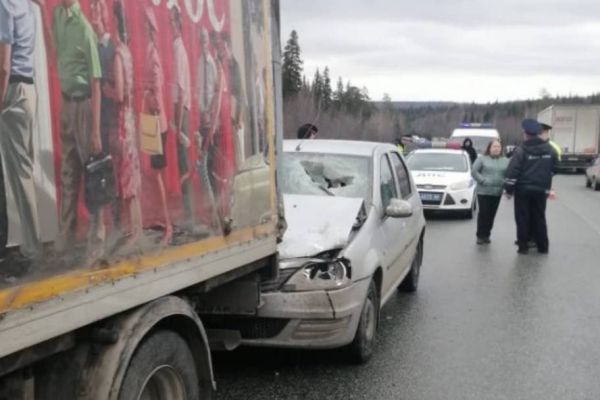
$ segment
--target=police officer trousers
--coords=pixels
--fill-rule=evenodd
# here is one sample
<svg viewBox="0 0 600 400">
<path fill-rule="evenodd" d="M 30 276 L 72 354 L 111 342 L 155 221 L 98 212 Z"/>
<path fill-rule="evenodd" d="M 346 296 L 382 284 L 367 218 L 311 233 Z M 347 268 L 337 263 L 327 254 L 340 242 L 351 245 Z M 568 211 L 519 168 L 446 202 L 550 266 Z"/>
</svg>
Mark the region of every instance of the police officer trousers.
<svg viewBox="0 0 600 400">
<path fill-rule="evenodd" d="M 519 250 L 528 250 L 528 241 L 532 238 L 535 242 L 540 252 L 547 252 L 549 244 L 546 219 L 545 215 L 547 200 L 547 196 L 545 192 L 533 191 L 520 191 L 516 190 L 514 198 L 515 217 L 517 228 L 517 237 Z"/>
</svg>

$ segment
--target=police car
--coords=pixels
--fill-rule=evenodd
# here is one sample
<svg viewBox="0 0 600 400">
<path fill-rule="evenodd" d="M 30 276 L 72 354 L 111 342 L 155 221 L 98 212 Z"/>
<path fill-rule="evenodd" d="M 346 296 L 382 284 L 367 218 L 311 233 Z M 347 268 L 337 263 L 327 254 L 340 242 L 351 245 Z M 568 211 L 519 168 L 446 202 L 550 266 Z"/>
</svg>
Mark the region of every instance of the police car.
<svg viewBox="0 0 600 400">
<path fill-rule="evenodd" d="M 420 149 L 413 152 L 407 159 L 407 163 L 417 187 L 424 209 L 433 210 L 441 210 L 460 213 L 467 218 L 472 218 L 477 206 L 475 190 L 476 184 L 471 175 L 471 165 L 468 154 L 463 150 L 443 149 Z"/>
</svg>

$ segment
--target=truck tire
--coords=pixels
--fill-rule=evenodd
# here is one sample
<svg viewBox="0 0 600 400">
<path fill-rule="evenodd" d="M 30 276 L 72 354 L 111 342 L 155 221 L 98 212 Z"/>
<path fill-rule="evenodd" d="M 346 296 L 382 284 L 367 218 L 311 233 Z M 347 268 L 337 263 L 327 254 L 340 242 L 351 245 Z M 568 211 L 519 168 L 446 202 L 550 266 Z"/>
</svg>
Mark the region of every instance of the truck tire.
<svg viewBox="0 0 600 400">
<path fill-rule="evenodd" d="M 360 320 L 358 326 L 353 342 L 347 347 L 347 351 L 350 361 L 357 364 L 363 364 L 369 361 L 372 356 L 375 342 L 379 316 L 379 309 L 380 305 L 378 292 L 374 281 L 371 281 L 361 314 Z"/>
<path fill-rule="evenodd" d="M 418 289 L 418 284 L 423 257 L 423 239 L 420 239 L 418 244 L 416 253 L 411 265 L 411 269 L 402 282 L 398 288 L 399 291 L 404 292 L 414 292 Z"/>
<path fill-rule="evenodd" d="M 159 330 L 144 340 L 134 354 L 128 367 L 119 394 L 119 400 L 129 400 L 133 399 L 148 400 L 199 400 L 199 380 L 194 359 L 186 342 L 181 336 L 174 332 L 166 330 Z"/>
</svg>

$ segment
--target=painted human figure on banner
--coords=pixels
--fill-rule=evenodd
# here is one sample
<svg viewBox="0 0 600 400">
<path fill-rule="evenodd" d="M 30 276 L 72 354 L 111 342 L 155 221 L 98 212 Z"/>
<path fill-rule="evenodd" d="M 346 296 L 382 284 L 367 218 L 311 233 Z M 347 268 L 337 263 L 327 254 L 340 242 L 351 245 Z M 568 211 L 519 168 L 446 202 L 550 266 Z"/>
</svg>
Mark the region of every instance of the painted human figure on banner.
<svg viewBox="0 0 600 400">
<path fill-rule="evenodd" d="M 91 5 L 91 16 L 90 21 L 97 37 L 98 43 L 98 51 L 102 73 L 101 83 L 102 87 L 100 122 L 100 130 L 102 146 L 102 151 L 107 154 L 114 156 L 110 151 L 110 133 L 116 131 L 115 106 L 113 98 L 109 95 L 109 91 L 114 85 L 113 66 L 113 62 L 115 54 L 115 43 L 112 35 L 110 31 L 109 11 L 105 0 L 92 0 Z M 116 201 L 112 204 L 113 218 L 113 224 L 115 228 L 119 229 L 121 220 L 120 205 L 120 201 Z"/>
<path fill-rule="evenodd" d="M 1 195 L 3 201 L 0 203 L 2 216 L 2 252 L 6 243 L 8 224 L 8 217 L 6 210 L 4 176 L 15 197 L 17 211 L 22 228 L 20 252 L 25 258 L 24 262 L 28 263 L 38 260 L 42 257 L 38 212 L 33 173 L 34 164 L 33 149 L 33 128 L 36 115 L 37 100 L 34 84 L 35 75 L 34 58 L 35 36 L 36 30 L 33 3 L 29 0 L 0 0 L 0 65 L 6 66 L 7 75 L 0 75 L 0 152 L 4 162 L 0 162 L 0 170 L 3 164 L 6 169 L 2 180 Z"/>
<path fill-rule="evenodd" d="M 108 93 L 115 103 L 116 128 L 110 135 L 110 144 L 111 152 L 114 156 L 117 194 L 118 200 L 123 203 L 123 209 L 128 210 L 130 225 L 126 235 L 130 244 L 134 244 L 141 238 L 143 231 L 140 199 L 141 187 L 141 175 L 135 116 L 133 106 L 134 87 L 133 76 L 133 60 L 129 47 L 129 39 L 126 16 L 122 0 L 116 0 L 113 5 L 113 12 L 115 20 L 113 24 L 113 33 L 116 45 L 112 66 L 114 81 L 113 87 L 107 88 Z"/>
<path fill-rule="evenodd" d="M 0 175 L 5 181 L 6 191 L 0 178 L 0 249 L 28 260 L 44 259 L 43 250 L 54 248 L 58 256 L 47 257 L 62 265 L 98 265 L 139 254 L 138 249 L 156 244 L 174 246 L 198 240 L 207 234 L 204 224 L 208 224 L 212 235 L 227 235 L 231 230 L 244 229 L 268 220 L 273 190 L 266 157 L 260 153 L 269 133 L 268 109 L 271 73 L 269 16 L 265 12 L 265 0 L 234 1 L 215 0 L 0 0 L 0 58 L 10 48 L 12 55 L 2 63 L 11 67 L 7 82 L 0 82 Z M 47 210 L 53 207 L 57 210 L 49 219 Z"/>
<path fill-rule="evenodd" d="M 102 146 L 100 129 L 101 103 L 101 83 L 102 73 L 96 35 L 82 10 L 78 0 L 64 0 L 54 8 L 51 21 L 44 2 L 39 0 L 43 15 L 45 36 L 50 58 L 56 60 L 62 100 L 61 109 L 60 152 L 61 152 L 60 179 L 59 233 L 55 243 L 55 248 L 58 253 L 63 253 L 72 246 L 76 238 L 80 186 L 84 172 L 84 168 L 91 156 L 102 152 Z M 103 208 L 90 209 L 91 225 L 88 232 L 88 259 L 94 260 L 103 256 L 106 231 L 103 218 Z"/>
<path fill-rule="evenodd" d="M 177 135 L 177 151 L 180 182 L 184 211 L 184 230 L 193 231 L 195 227 L 195 217 L 190 165 L 189 154 L 191 145 L 190 132 L 191 90 L 192 92 L 189 58 L 183 39 L 183 24 L 181 10 L 177 5 L 173 5 L 170 10 L 171 31 L 173 36 L 173 46 L 174 78 L 172 84 L 173 88 L 172 99 L 174 106 L 174 114 L 173 128 Z"/>
<path fill-rule="evenodd" d="M 144 84 L 144 97 L 142 111 L 158 117 L 161 135 L 163 153 L 151 156 L 150 164 L 151 164 L 159 191 L 160 205 L 163 211 L 164 225 L 164 233 L 161 239 L 161 244 L 166 244 L 170 243 L 173 235 L 173 229 L 167 202 L 164 178 L 164 171 L 167 165 L 166 149 L 168 125 L 167 121 L 164 97 L 164 84 L 165 78 L 160 54 L 158 48 L 158 39 L 159 29 L 156 16 L 152 7 L 148 6 L 144 9 L 144 13 L 149 41 L 147 47 L 145 57 L 143 86 Z"/>
<path fill-rule="evenodd" d="M 230 197 L 232 181 L 235 170 L 235 156 L 232 119 L 232 100 L 229 73 L 229 56 L 222 35 L 216 32 L 211 32 L 211 45 L 217 49 L 217 59 L 218 85 L 212 108 L 212 118 L 213 124 L 204 144 L 212 186 L 216 191 L 219 204 L 218 209 L 222 223 L 226 225 L 229 217 Z"/>
<path fill-rule="evenodd" d="M 215 101 L 219 87 L 219 76 L 216 62 L 210 47 L 210 38 L 208 30 L 205 27 L 200 30 L 200 51 L 197 63 L 196 80 L 196 96 L 198 104 L 199 122 L 199 128 L 196 135 L 199 160 L 197 162 L 197 166 L 201 182 L 202 191 L 204 202 L 204 209 L 209 213 L 208 218 L 210 227 L 213 231 L 221 233 L 222 229 L 222 222 L 216 202 L 214 179 L 211 179 L 211 174 L 208 168 L 208 155 L 209 147 L 204 147 L 213 128 L 218 123 L 215 114 Z"/>
</svg>

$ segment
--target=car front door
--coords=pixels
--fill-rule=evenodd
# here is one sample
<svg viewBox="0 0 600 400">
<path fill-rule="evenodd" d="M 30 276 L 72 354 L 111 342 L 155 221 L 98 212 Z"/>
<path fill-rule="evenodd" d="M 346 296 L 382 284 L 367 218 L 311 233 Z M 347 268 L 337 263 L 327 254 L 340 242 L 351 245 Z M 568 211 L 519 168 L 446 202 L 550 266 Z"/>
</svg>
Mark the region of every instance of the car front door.
<svg viewBox="0 0 600 400">
<path fill-rule="evenodd" d="M 405 233 L 406 227 L 406 221 L 403 219 L 387 217 L 385 211 L 392 199 L 399 198 L 399 193 L 391 162 L 388 155 L 384 153 L 380 156 L 379 163 L 379 178 L 378 184 L 379 190 L 379 199 L 375 199 L 380 203 L 380 210 L 381 250 L 384 266 L 384 270 L 382 288 L 383 299 L 385 300 L 390 292 L 394 287 L 403 271 L 402 261 L 402 249 L 407 246 Z"/>
<path fill-rule="evenodd" d="M 410 174 L 406 165 L 400 156 L 396 151 L 389 154 L 393 169 L 399 194 L 399 198 L 410 203 L 413 210 L 412 216 L 401 220 L 403 227 L 403 236 L 400 241 L 402 246 L 400 255 L 401 265 L 401 274 L 410 268 L 413 259 L 416 251 L 420 234 L 420 216 L 422 212 L 422 207 L 418 192 L 414 192 Z"/>
</svg>

